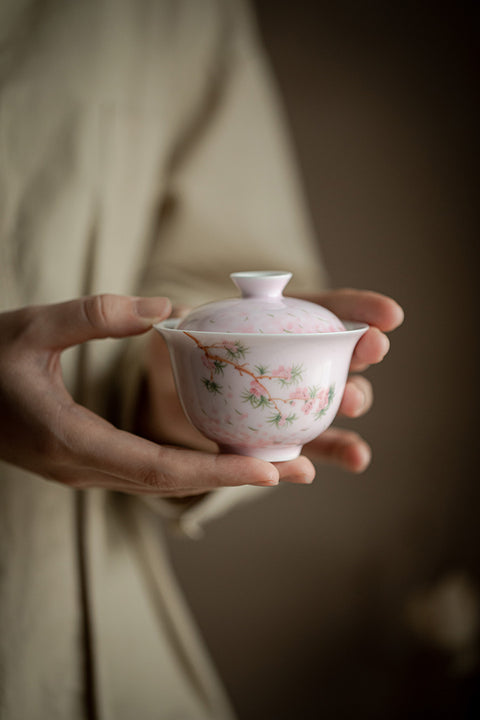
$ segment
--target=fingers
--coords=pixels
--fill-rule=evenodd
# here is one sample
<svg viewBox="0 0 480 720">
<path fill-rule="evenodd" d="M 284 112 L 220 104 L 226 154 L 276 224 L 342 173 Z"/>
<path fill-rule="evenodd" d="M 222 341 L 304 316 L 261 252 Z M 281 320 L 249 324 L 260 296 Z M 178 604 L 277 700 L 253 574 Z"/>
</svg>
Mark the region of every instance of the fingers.
<svg viewBox="0 0 480 720">
<path fill-rule="evenodd" d="M 323 293 L 317 296 L 316 301 L 323 305 L 343 319 L 366 323 L 384 332 L 392 331 L 402 323 L 404 318 L 403 308 L 391 298 L 376 292 L 351 289 L 341 289 Z"/>
<path fill-rule="evenodd" d="M 172 309 L 171 317 L 177 319 L 181 319 L 185 317 L 192 310 L 191 306 L 184 304 L 178 303 L 173 306 Z"/>
<path fill-rule="evenodd" d="M 318 294 L 310 299 L 325 306 L 341 318 L 366 323 L 371 326 L 358 343 L 353 354 L 351 366 L 351 371 L 361 371 L 366 369 L 369 365 L 381 362 L 389 350 L 390 342 L 384 333 L 393 330 L 403 322 L 404 316 L 403 309 L 391 298 L 376 292 L 350 289 L 341 289 Z"/>
<path fill-rule="evenodd" d="M 372 364 L 380 363 L 384 359 L 390 348 L 390 342 L 387 336 L 375 327 L 370 327 L 366 333 L 361 337 L 355 348 L 350 365 L 350 370 L 356 372 L 360 372 L 366 369 Z"/>
<path fill-rule="evenodd" d="M 159 445 L 116 428 L 84 408 L 74 404 L 63 419 L 64 447 L 73 448 L 74 459 L 79 466 L 88 470 L 105 473 L 137 485 L 139 489 L 146 488 L 156 490 L 158 494 L 188 493 L 195 490 L 204 491 L 219 487 L 249 484 L 270 486 L 278 483 L 279 471 L 268 462 L 252 458 L 232 455 L 219 455 Z"/>
<path fill-rule="evenodd" d="M 158 495 L 158 491 L 148 487 L 139 487 L 139 485 L 120 478 L 110 474 L 93 470 L 89 468 L 75 467 L 61 467 L 45 473 L 46 478 L 56 482 L 60 482 L 72 488 L 81 490 L 91 488 L 101 488 L 108 490 L 138 495 Z"/>
<path fill-rule="evenodd" d="M 371 383 L 364 377 L 360 375 L 353 375 L 348 379 L 339 410 L 340 413 L 348 417 L 355 418 L 365 414 L 371 408 L 373 401 L 373 391 Z"/>
<path fill-rule="evenodd" d="M 371 450 L 369 446 L 358 434 L 351 431 L 335 428 L 330 428 L 304 448 L 312 458 L 337 466 L 354 473 L 361 473 L 367 468 L 371 460 Z"/>
<path fill-rule="evenodd" d="M 306 456 L 301 456 L 296 459 L 279 463 L 274 463 L 280 474 L 280 482 L 287 482 L 295 484 L 311 484 L 315 477 L 315 468 L 310 460 Z"/>
<path fill-rule="evenodd" d="M 168 317 L 171 307 L 168 298 L 142 298 L 106 294 L 86 297 L 62 303 L 31 308 L 29 339 L 46 349 L 57 351 L 93 339 L 111 337 L 118 338 L 142 333 L 149 329 L 153 323 Z"/>
<path fill-rule="evenodd" d="M 71 448 L 66 462 L 54 462 L 55 471 L 49 476 L 78 488 L 99 486 L 126 493 L 175 497 L 203 493 L 223 487 L 234 487 L 247 484 L 269 487 L 277 485 L 279 481 L 309 485 L 315 477 L 315 467 L 305 455 L 290 461 L 273 464 L 253 458 L 234 455 L 221 455 L 161 446 L 117 429 L 80 406 L 75 406 L 72 427 L 63 419 L 62 426 L 66 431 L 63 446 Z M 370 462 L 370 448 L 356 433 L 331 428 L 307 446 L 306 450 L 313 457 L 336 465 L 355 473 L 362 472 Z M 77 446 L 73 448 L 69 434 L 74 430 Z"/>
<path fill-rule="evenodd" d="M 140 495 L 159 496 L 159 490 L 145 485 L 141 486 L 137 483 L 131 482 L 113 475 L 85 468 L 77 467 L 72 467 L 54 471 L 48 475 L 48 479 L 60 482 L 73 488 L 81 490 L 92 488 L 101 488 L 106 490 L 126 493 L 133 495 Z M 193 489 L 188 489 L 169 492 L 165 491 L 160 494 L 164 497 L 173 497 L 190 496 L 198 494 L 205 494 L 205 489 Z"/>
<path fill-rule="evenodd" d="M 75 457 L 78 467 L 82 468 L 86 483 L 90 483 L 101 475 L 108 483 L 108 488 L 128 492 L 175 496 L 210 491 L 220 487 L 237 486 L 248 484 L 269 487 L 277 485 L 279 481 L 295 483 L 310 483 L 314 479 L 315 469 L 310 460 L 303 456 L 291 461 L 274 464 L 255 458 L 233 455 L 200 452 L 193 450 L 159 445 L 119 430 L 81 406 L 75 405 L 70 410 L 71 418 L 63 418 L 62 426 L 65 430 L 65 446 L 76 442 Z M 75 432 L 75 439 L 70 438 Z"/>
</svg>

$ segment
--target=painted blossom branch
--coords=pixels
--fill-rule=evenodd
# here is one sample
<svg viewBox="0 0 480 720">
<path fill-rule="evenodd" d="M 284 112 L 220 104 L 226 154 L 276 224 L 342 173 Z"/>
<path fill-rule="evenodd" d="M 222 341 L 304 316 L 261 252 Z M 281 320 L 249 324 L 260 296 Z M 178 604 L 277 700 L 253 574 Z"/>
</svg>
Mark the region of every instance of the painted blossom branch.
<svg viewBox="0 0 480 720">
<path fill-rule="evenodd" d="M 277 381 L 284 387 L 298 384 L 301 380 L 303 375 L 303 368 L 300 364 L 287 367 L 281 365 L 273 371 L 269 371 L 268 366 L 260 365 L 255 366 L 257 373 L 248 368 L 246 363 L 237 362 L 238 358 L 244 357 L 248 349 L 237 341 L 204 345 L 193 335 L 184 330 L 185 335 L 191 338 L 203 353 L 202 360 L 205 366 L 210 372 L 210 378 L 201 378 L 208 392 L 222 394 L 222 386 L 214 379 L 215 375 L 223 374 L 223 369 L 229 364 L 242 376 L 250 376 L 251 380 L 249 388 L 244 391 L 241 396 L 244 402 L 249 402 L 255 410 L 261 407 L 269 408 L 275 411 L 267 420 L 278 427 L 293 423 L 298 418 L 295 413 L 286 414 L 281 411 L 279 404 L 289 405 L 296 408 L 298 402 L 302 402 L 301 409 L 306 416 L 314 410 L 314 418 L 317 420 L 324 415 L 329 408 L 335 394 L 335 390 L 333 384 L 327 389 L 316 386 L 295 388 L 290 394 L 288 398 L 273 397 L 263 381 Z M 220 355 L 212 350 L 223 350 L 227 356 Z"/>
<path fill-rule="evenodd" d="M 245 374 L 251 377 L 253 382 L 257 384 L 260 389 L 264 391 L 264 395 L 273 403 L 279 413 L 279 409 L 274 403 L 267 388 L 260 382 L 257 375 L 243 365 L 235 362 L 231 359 L 222 357 L 211 353 L 211 348 L 220 349 L 224 349 L 234 354 L 233 348 L 238 346 L 234 343 L 229 343 L 210 345 L 204 345 L 195 337 L 186 331 L 183 332 L 194 341 L 198 347 L 204 352 L 205 356 L 213 362 L 218 361 L 222 363 L 226 363 L 231 365 L 239 372 L 242 377 Z M 211 376 L 211 381 L 214 379 Z"/>
</svg>

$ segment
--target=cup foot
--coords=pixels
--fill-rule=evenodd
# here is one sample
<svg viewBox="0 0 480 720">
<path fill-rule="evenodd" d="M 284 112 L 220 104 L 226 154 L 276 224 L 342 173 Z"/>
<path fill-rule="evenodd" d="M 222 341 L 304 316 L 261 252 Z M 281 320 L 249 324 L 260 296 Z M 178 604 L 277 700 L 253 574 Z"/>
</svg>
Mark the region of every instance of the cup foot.
<svg viewBox="0 0 480 720">
<path fill-rule="evenodd" d="M 297 458 L 300 454 L 302 449 L 302 445 L 280 446 L 257 447 L 234 445 L 220 445 L 220 451 L 223 453 L 243 455 L 253 457 L 271 462 L 278 462 L 290 460 Z"/>
</svg>

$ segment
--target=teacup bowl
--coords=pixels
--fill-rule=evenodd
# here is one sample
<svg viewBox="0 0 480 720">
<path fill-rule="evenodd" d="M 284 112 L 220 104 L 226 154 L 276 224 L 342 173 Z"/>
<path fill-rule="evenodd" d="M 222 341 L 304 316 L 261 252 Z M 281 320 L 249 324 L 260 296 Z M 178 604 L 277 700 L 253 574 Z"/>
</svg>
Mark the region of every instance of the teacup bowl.
<svg viewBox="0 0 480 720">
<path fill-rule="evenodd" d="M 336 415 L 342 398 L 355 345 L 368 328 L 365 324 L 344 322 L 345 331 L 297 334 L 216 332 L 179 329 L 177 320 L 167 320 L 154 326 L 166 341 L 170 354 L 177 390 L 185 413 L 193 425 L 204 435 L 218 444 L 221 452 L 252 456 L 270 461 L 284 461 L 298 457 L 303 446 L 326 430 Z"/>
</svg>

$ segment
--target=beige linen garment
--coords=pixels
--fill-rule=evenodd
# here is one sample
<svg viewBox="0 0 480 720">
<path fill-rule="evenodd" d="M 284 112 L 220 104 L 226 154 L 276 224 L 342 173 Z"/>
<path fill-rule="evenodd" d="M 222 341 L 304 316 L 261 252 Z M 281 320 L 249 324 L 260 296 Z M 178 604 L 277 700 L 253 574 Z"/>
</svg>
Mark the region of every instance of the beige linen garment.
<svg viewBox="0 0 480 720">
<path fill-rule="evenodd" d="M 163 294 L 177 302 L 193 304 L 230 293 L 228 272 L 245 269 L 292 269 L 296 277 L 291 289 L 319 289 L 323 274 L 311 236 L 271 80 L 248 13 L 234 0 L 84 0 L 80 2 L 2 0 L 0 14 L 0 309 L 57 301 L 97 292 Z M 252 494 L 253 489 L 222 490 L 182 511 L 167 501 L 149 501 L 96 490 L 80 493 L 5 464 L 0 464 L 0 717 L 4 720 L 42 720 L 98 718 L 102 720 L 228 720 L 232 712 L 172 576 L 162 545 L 157 511 L 192 535 L 207 520 Z M 128 342 L 96 341 L 63 354 L 64 381 L 79 400 L 102 413 L 113 380 L 131 397 L 142 368 L 134 351 L 122 381 L 112 376 L 119 354 L 128 351 Z"/>
</svg>

